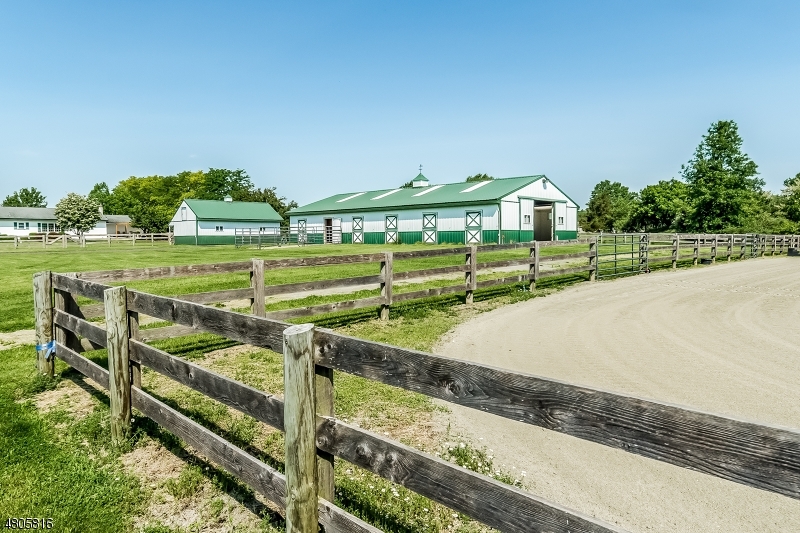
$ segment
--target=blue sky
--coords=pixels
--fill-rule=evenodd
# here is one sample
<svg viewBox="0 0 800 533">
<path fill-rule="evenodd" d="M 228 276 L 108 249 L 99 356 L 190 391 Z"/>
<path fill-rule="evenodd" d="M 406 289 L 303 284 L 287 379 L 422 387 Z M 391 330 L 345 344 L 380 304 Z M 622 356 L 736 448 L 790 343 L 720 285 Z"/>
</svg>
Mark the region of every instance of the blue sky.
<svg viewBox="0 0 800 533">
<path fill-rule="evenodd" d="M 800 172 L 800 3 L 796 2 L 669 2 L 325 2 L 133 2 L 0 2 L 0 196 L 27 185 L 43 189 L 51 205 L 69 191 L 85 193 L 99 180 L 112 186 L 124 178 L 210 168 L 245 168 L 258 186 L 278 186 L 278 192 L 303 204 L 333 193 L 393 187 L 413 178 L 420 163 L 433 183 L 455 182 L 480 171 L 500 177 L 545 173 L 582 205 L 596 182 L 611 178 L 634 188 L 677 176 L 713 120 L 736 119 L 748 154 L 756 161 L 769 189 L 779 190 L 783 180 Z"/>
</svg>

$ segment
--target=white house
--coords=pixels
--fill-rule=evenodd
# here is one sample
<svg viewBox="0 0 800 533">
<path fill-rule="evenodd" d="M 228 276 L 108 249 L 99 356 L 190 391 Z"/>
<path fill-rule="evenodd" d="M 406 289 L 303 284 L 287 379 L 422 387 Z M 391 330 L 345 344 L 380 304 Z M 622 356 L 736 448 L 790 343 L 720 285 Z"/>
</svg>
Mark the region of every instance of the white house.
<svg viewBox="0 0 800 533">
<path fill-rule="evenodd" d="M 32 233 L 60 233 L 62 230 L 58 226 L 54 208 L 14 207 L 0 207 L 0 235 L 28 236 Z M 91 230 L 85 233 L 87 238 L 105 236 L 109 234 L 115 234 L 117 229 L 123 227 L 130 228 L 130 218 L 125 215 L 101 215 L 100 219 Z M 108 219 L 114 219 L 113 223 Z"/>
<path fill-rule="evenodd" d="M 181 203 L 170 224 L 170 229 L 174 234 L 175 244 L 205 245 L 210 244 L 234 244 L 236 230 L 249 229 L 278 233 L 283 218 L 266 202 L 236 202 L 227 197 L 225 201 L 187 199 Z"/>
<path fill-rule="evenodd" d="M 294 209 L 289 214 L 293 233 L 316 231 L 323 233 L 327 242 L 382 244 L 387 243 L 503 243 L 576 239 L 577 235 L 577 217 L 578 205 L 544 175 L 507 178 L 476 182 L 433 185 L 421 173 L 411 182 L 413 187 L 339 194 Z"/>
</svg>

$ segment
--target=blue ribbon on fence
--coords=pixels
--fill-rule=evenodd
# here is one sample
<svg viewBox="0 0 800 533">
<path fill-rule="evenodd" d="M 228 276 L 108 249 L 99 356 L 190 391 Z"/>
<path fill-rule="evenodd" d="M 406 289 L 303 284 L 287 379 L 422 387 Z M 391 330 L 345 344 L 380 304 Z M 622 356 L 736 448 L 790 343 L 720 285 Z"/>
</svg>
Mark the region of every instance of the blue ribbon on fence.
<svg viewBox="0 0 800 533">
<path fill-rule="evenodd" d="M 46 351 L 45 356 L 45 361 L 49 361 L 51 356 L 55 356 L 56 348 L 56 342 L 57 341 L 53 340 L 45 344 L 36 345 L 36 351 Z"/>
</svg>

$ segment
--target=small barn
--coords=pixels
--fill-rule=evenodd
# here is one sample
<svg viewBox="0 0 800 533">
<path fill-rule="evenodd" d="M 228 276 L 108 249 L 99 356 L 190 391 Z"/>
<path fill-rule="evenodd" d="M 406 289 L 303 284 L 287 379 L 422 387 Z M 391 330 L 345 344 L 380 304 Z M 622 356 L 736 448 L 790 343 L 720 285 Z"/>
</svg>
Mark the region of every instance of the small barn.
<svg viewBox="0 0 800 533">
<path fill-rule="evenodd" d="M 576 239 L 577 235 L 577 204 L 544 175 L 505 178 L 477 182 L 434 185 L 421 173 L 411 181 L 411 187 L 339 194 L 296 208 L 289 213 L 293 237 L 309 232 L 321 232 L 327 242 L 379 244 L 390 243 L 503 243 Z"/>
<path fill-rule="evenodd" d="M 229 197 L 222 201 L 189 199 L 182 201 L 170 223 L 170 230 L 174 235 L 175 244 L 209 245 L 224 244 L 235 244 L 236 231 L 247 230 L 265 233 L 279 233 L 282 217 L 266 202 L 244 202 L 232 201 Z"/>
</svg>

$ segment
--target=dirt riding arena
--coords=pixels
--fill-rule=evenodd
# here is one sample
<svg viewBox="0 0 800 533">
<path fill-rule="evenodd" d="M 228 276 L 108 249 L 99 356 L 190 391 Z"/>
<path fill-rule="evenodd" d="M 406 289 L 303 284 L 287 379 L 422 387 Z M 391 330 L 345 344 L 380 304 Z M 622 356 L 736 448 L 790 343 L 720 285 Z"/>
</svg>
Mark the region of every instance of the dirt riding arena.
<svg viewBox="0 0 800 533">
<path fill-rule="evenodd" d="M 800 258 L 786 257 L 654 273 L 609 282 L 585 283 L 549 296 L 492 311 L 458 327 L 435 351 L 443 355 L 689 407 L 759 423 L 800 428 Z M 636 532 L 716 531 L 737 532 L 800 531 L 800 501 L 752 488 L 535 427 L 450 404 L 452 414 L 446 416 L 454 431 L 490 448 L 498 463 L 524 477 L 528 489 L 540 496 Z"/>
</svg>

